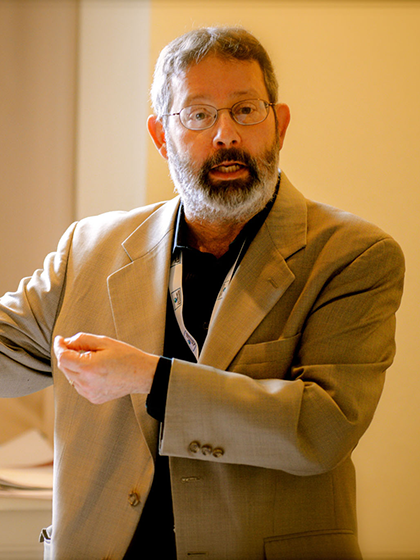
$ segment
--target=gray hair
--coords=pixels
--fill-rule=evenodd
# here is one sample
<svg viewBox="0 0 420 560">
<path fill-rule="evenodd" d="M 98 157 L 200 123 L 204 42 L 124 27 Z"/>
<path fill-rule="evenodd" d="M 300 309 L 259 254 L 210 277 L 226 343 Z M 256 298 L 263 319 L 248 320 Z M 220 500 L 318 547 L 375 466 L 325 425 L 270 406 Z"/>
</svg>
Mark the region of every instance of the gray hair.
<svg viewBox="0 0 420 560">
<path fill-rule="evenodd" d="M 276 103 L 278 96 L 278 84 L 269 55 L 261 44 L 251 33 L 240 27 L 208 27 L 190 31 L 172 41 L 161 52 L 156 64 L 151 92 L 151 98 L 154 111 L 159 118 L 170 111 L 172 103 L 172 78 L 178 76 L 193 64 L 197 64 L 209 55 L 213 55 L 232 60 L 249 61 L 255 60 L 261 67 L 270 103 Z"/>
</svg>

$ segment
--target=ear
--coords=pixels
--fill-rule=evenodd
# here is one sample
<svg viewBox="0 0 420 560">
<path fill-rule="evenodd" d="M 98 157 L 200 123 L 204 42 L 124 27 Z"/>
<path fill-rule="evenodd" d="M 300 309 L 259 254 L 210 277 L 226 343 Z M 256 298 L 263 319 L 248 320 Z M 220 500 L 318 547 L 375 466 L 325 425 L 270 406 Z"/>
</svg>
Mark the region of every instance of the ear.
<svg viewBox="0 0 420 560">
<path fill-rule="evenodd" d="M 290 121 L 290 110 L 288 106 L 284 104 L 278 104 L 274 107 L 276 114 L 278 131 L 279 135 L 280 149 L 282 148 L 288 125 Z"/>
<path fill-rule="evenodd" d="M 148 131 L 156 147 L 160 154 L 164 159 L 168 159 L 167 154 L 166 141 L 164 128 L 162 122 L 158 119 L 156 115 L 150 115 L 147 121 L 147 125 Z"/>
</svg>

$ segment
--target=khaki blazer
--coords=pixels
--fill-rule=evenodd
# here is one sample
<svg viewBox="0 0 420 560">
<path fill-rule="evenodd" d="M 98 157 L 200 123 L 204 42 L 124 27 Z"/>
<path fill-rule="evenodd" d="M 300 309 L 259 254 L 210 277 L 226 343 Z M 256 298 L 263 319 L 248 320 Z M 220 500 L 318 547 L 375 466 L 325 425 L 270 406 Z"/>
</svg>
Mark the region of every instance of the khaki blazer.
<svg viewBox="0 0 420 560">
<path fill-rule="evenodd" d="M 57 251 L 46 258 L 43 269 L 21 282 L 17 293 L 7 293 L 0 301 L 0 384 L 2 396 L 16 396 L 36 391 L 54 382 L 56 402 L 53 525 L 44 535 L 46 557 L 61 560 L 122 559 L 136 527 L 153 479 L 155 455 L 159 452 L 170 457 L 177 551 L 180 559 L 205 558 L 211 560 L 360 559 L 356 530 L 355 479 L 351 453 L 371 421 L 382 390 L 385 371 L 393 361 L 395 317 L 402 291 L 403 259 L 399 246 L 384 232 L 355 216 L 305 199 L 282 174 L 279 197 L 241 262 L 210 329 L 198 363 L 173 362 L 163 428 L 145 412 L 145 396 L 134 395 L 96 406 L 79 396 L 50 358 L 54 335 L 70 336 L 82 331 L 115 337 L 147 351 L 161 355 L 163 348 L 170 257 L 178 199 L 128 212 L 115 212 L 87 219 L 71 226 L 59 243 Z"/>
</svg>

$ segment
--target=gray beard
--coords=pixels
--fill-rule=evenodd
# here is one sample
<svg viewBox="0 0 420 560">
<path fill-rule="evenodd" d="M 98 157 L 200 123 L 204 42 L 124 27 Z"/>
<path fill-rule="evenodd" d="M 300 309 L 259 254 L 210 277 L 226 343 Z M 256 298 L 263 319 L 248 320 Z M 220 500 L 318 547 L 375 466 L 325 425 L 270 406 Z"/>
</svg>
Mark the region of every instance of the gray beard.
<svg viewBox="0 0 420 560">
<path fill-rule="evenodd" d="M 181 195 L 188 218 L 201 221 L 228 223 L 243 223 L 249 220 L 265 207 L 274 194 L 278 178 L 279 146 L 277 137 L 271 147 L 266 150 L 263 155 L 257 158 L 251 157 L 245 152 L 236 148 L 219 150 L 216 154 L 205 161 L 198 172 L 193 167 L 191 160 L 180 156 L 172 142 L 167 135 L 167 146 L 169 170 L 177 192 Z M 247 165 L 249 172 L 247 179 L 228 181 L 213 182 L 208 175 L 211 167 L 226 160 L 239 161 Z"/>
</svg>

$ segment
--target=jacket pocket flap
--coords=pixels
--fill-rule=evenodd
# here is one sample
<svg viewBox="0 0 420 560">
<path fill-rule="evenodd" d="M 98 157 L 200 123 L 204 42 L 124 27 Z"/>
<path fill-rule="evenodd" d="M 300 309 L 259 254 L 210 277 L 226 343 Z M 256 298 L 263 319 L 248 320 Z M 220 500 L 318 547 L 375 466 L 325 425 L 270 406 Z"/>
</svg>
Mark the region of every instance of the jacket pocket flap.
<svg viewBox="0 0 420 560">
<path fill-rule="evenodd" d="M 336 530 L 325 532 L 312 532 L 267 538 L 265 541 L 265 552 L 267 560 L 361 560 L 361 556 L 356 537 L 352 531 L 348 530 Z"/>
</svg>

